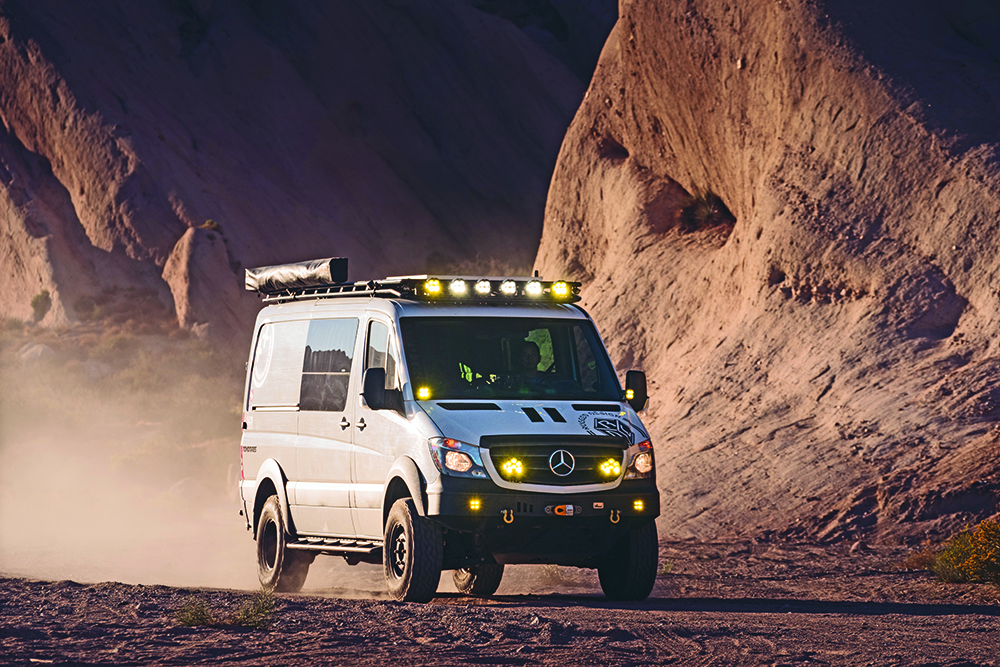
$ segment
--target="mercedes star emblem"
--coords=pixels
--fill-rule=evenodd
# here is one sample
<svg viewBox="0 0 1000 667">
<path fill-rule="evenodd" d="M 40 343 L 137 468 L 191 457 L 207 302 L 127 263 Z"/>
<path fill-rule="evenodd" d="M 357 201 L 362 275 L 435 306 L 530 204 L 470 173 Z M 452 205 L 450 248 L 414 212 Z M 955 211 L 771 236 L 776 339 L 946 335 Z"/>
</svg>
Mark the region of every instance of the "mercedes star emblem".
<svg viewBox="0 0 1000 667">
<path fill-rule="evenodd" d="M 561 449 L 552 453 L 549 459 L 549 466 L 553 473 L 560 477 L 564 477 L 572 473 L 575 467 L 575 460 L 572 454 L 568 450 Z"/>
</svg>

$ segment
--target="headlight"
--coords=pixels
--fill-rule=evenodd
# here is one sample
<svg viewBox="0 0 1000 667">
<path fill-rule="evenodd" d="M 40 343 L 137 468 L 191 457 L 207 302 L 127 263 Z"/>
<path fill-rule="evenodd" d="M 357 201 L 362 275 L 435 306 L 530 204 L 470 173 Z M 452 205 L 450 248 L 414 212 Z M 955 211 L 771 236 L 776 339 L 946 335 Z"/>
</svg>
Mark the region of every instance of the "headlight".
<svg viewBox="0 0 1000 667">
<path fill-rule="evenodd" d="M 456 440 L 451 438 L 435 437 L 428 441 L 431 456 L 438 470 L 443 474 L 464 477 L 487 478 L 488 476 L 483 466 L 480 451 L 478 446 Z"/>
<path fill-rule="evenodd" d="M 634 454 L 625 474 L 625 479 L 640 479 L 653 477 L 655 466 L 654 457 L 651 443 L 648 439 L 637 444 L 638 453 Z"/>
</svg>

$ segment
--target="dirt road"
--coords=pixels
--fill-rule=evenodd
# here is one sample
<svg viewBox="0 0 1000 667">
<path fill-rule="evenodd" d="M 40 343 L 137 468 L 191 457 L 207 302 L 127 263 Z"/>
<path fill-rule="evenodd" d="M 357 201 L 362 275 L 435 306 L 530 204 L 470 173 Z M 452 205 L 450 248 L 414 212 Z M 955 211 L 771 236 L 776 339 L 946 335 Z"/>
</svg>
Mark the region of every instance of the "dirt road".
<svg viewBox="0 0 1000 667">
<path fill-rule="evenodd" d="M 369 591 L 375 572 L 367 570 L 336 588 L 313 589 L 308 595 L 282 595 L 270 630 L 191 628 L 178 625 L 174 614 L 192 596 L 221 613 L 245 603 L 251 593 L 226 590 L 0 579 L 0 664 L 293 664 L 339 663 L 357 665 L 408 664 L 617 665 L 793 665 L 1000 665 L 1000 589 L 991 585 L 943 585 L 925 573 L 900 570 L 901 550 L 814 546 L 742 542 L 722 544 L 669 543 L 661 545 L 661 575 L 651 598 L 643 603 L 615 604 L 602 599 L 592 573 L 568 568 L 522 566 L 509 569 L 499 596 L 484 601 L 444 592 L 429 605 L 402 604 L 380 599 L 378 591 Z"/>
</svg>

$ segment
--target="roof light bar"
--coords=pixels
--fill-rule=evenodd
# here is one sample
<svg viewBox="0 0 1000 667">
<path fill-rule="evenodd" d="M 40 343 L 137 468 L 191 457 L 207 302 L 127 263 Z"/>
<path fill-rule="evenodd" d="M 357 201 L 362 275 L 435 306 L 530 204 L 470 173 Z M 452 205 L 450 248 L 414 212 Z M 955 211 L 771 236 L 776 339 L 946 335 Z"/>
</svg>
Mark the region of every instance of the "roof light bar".
<svg viewBox="0 0 1000 667">
<path fill-rule="evenodd" d="M 579 293 L 580 283 L 564 281 L 544 281 L 537 277 L 490 277 L 447 275 L 429 275 L 394 277 L 376 280 L 350 282 L 346 280 L 347 259 L 342 258 L 330 258 L 246 270 L 246 288 L 261 295 L 266 303 L 341 297 L 375 297 L 474 303 L 507 302 L 573 303 L 580 300 Z"/>
</svg>

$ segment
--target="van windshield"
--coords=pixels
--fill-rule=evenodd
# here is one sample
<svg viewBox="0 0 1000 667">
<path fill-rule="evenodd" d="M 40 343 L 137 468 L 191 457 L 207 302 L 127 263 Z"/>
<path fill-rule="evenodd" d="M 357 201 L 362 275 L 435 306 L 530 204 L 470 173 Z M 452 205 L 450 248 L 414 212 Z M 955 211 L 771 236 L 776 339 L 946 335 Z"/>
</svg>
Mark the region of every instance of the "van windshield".
<svg viewBox="0 0 1000 667">
<path fill-rule="evenodd" d="M 486 317 L 402 317 L 400 321 L 405 357 L 415 397 L 419 399 L 466 398 L 588 400 L 621 401 L 621 391 L 613 369 L 591 323 L 584 320 Z"/>
</svg>

